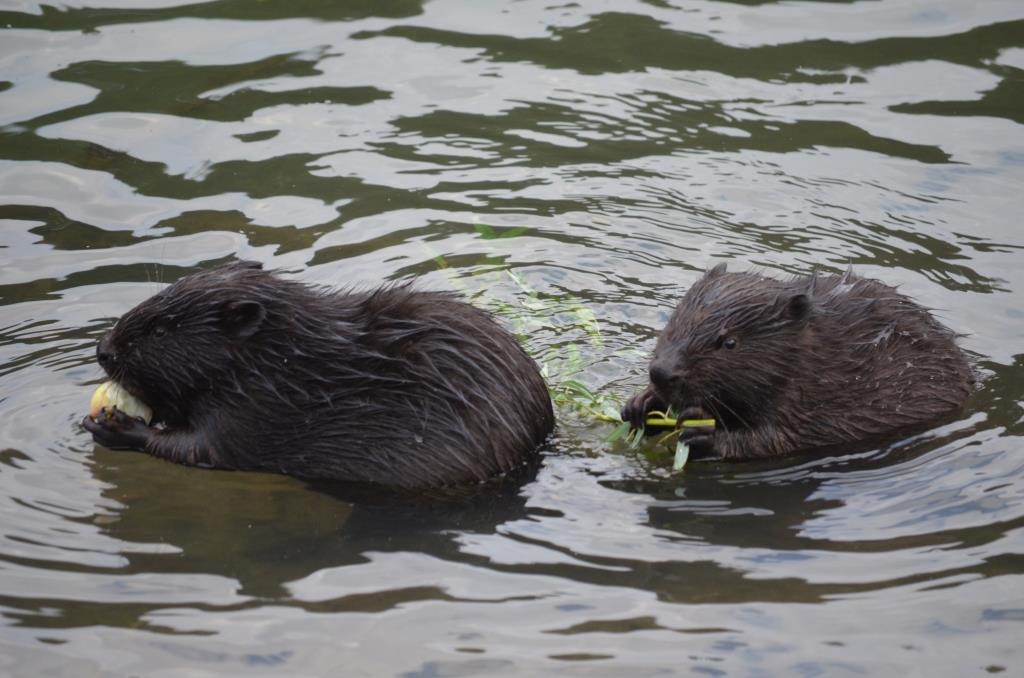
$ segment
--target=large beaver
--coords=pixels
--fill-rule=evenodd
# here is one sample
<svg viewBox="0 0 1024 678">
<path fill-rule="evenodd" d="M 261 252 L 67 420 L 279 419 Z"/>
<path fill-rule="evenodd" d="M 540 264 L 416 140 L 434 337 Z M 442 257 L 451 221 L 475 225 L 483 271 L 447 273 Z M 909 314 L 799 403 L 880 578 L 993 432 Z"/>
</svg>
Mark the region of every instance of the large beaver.
<svg viewBox="0 0 1024 678">
<path fill-rule="evenodd" d="M 651 384 L 627 403 L 621 415 L 638 427 L 647 412 L 672 406 L 682 418 L 715 418 L 718 427 L 685 429 L 682 434 L 690 444 L 691 458 L 748 459 L 781 456 L 855 442 L 873 441 L 936 423 L 960 410 L 973 387 L 973 373 L 952 332 L 934 319 L 929 312 L 889 286 L 848 273 L 841 276 L 812 276 L 780 281 L 752 273 L 728 273 L 723 264 L 705 274 L 686 294 L 659 336 L 649 370 Z"/>
<path fill-rule="evenodd" d="M 110 378 L 154 409 L 154 427 L 116 410 L 82 421 L 97 442 L 113 448 L 135 449 L 186 465 L 278 472 L 308 479 L 373 483 L 406 491 L 479 482 L 515 470 L 537 457 L 537 449 L 554 427 L 551 400 L 536 364 L 490 316 L 447 293 L 419 291 L 400 285 L 360 292 L 341 292 L 311 287 L 261 270 L 258 264 L 238 263 L 186 276 L 125 314 L 98 345 L 97 359 Z"/>
</svg>

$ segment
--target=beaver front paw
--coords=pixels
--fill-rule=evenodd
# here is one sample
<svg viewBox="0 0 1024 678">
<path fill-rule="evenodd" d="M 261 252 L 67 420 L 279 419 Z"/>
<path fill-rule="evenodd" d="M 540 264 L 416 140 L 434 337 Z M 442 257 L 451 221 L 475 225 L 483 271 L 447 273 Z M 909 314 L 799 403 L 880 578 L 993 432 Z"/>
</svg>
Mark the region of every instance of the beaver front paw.
<svg viewBox="0 0 1024 678">
<path fill-rule="evenodd" d="M 690 459 L 716 459 L 719 455 L 715 447 L 715 425 L 708 426 L 683 426 L 680 432 L 680 440 L 688 445 L 690 451 Z M 700 407 L 687 407 L 677 417 L 680 422 L 688 420 L 708 420 L 712 418 Z"/>
<path fill-rule="evenodd" d="M 623 421 L 629 422 L 634 429 L 639 429 L 643 427 L 645 419 L 648 413 L 652 411 L 665 409 L 665 404 L 655 392 L 653 386 L 649 386 L 629 400 L 622 409 L 620 415 Z"/>
<path fill-rule="evenodd" d="M 110 449 L 144 450 L 147 442 L 152 432 L 151 428 L 141 419 L 130 416 L 118 408 L 103 408 L 96 417 L 86 416 L 82 422 L 83 427 L 91 433 L 95 442 Z"/>
</svg>

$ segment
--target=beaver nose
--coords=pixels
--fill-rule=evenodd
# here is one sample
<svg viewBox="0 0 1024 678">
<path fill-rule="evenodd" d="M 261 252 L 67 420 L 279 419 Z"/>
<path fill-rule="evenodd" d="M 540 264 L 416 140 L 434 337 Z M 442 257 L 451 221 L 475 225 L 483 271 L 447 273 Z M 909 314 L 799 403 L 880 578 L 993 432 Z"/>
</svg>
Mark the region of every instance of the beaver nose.
<svg viewBox="0 0 1024 678">
<path fill-rule="evenodd" d="M 668 388 L 674 385 L 679 380 L 673 373 L 670 367 L 664 363 L 660 362 L 653 362 L 649 369 L 649 375 L 651 383 L 657 388 L 662 389 Z"/>
<path fill-rule="evenodd" d="M 104 337 L 97 347 L 97 359 L 102 368 L 108 371 L 112 369 L 116 362 L 116 357 L 113 349 L 110 345 L 108 338 Z"/>
<path fill-rule="evenodd" d="M 108 370 L 112 368 L 115 362 L 115 358 L 113 353 L 104 351 L 97 351 L 97 360 L 103 368 Z"/>
</svg>

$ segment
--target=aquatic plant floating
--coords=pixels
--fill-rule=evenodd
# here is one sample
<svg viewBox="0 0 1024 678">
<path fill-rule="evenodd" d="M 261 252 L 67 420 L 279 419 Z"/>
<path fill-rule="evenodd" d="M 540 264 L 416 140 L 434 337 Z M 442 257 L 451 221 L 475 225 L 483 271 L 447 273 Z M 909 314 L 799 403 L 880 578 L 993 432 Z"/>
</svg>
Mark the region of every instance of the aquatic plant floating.
<svg viewBox="0 0 1024 678">
<path fill-rule="evenodd" d="M 643 437 L 646 427 L 665 428 L 673 429 L 666 435 L 657 442 L 662 442 L 679 434 L 685 428 L 715 427 L 716 419 L 686 419 L 680 420 L 672 415 L 671 412 L 650 411 L 645 419 L 644 428 L 637 431 L 628 439 L 631 446 L 636 446 Z M 631 427 L 628 422 L 623 422 L 619 416 L 605 413 L 599 413 L 595 415 L 599 420 L 620 423 L 607 439 L 610 443 L 628 434 Z M 689 459 L 689 446 L 681 437 L 676 444 L 673 462 L 673 471 L 681 471 Z"/>
</svg>

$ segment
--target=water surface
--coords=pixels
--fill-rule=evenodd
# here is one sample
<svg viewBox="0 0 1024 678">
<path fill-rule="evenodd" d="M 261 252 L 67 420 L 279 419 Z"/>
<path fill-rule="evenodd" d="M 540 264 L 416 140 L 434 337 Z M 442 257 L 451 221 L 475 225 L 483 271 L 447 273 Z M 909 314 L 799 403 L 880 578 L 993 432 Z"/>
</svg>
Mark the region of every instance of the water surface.
<svg viewBox="0 0 1024 678">
<path fill-rule="evenodd" d="M 465 0 L 354 2 L 71 0 L 58 6 L 0 0 L 0 613 L 0 673 L 19 676 L 238 675 L 466 676 L 471 675 L 973 675 L 1024 670 L 1020 641 L 1024 628 L 1024 360 L 1020 214 L 1024 181 L 1024 9 L 1018 0 L 811 2 L 473 2 Z M 901 286 L 958 331 L 984 379 L 967 412 L 955 422 L 883 449 L 758 465 L 695 465 L 671 477 L 668 456 L 604 442 L 610 427 L 565 407 L 542 470 L 517 493 L 431 510 L 354 504 L 287 477 L 198 471 L 94 446 L 78 424 L 96 379 L 95 343 L 115 317 L 174 278 L 234 258 L 255 259 L 308 282 L 341 285 L 416 278 L 423 287 L 455 290 L 505 318 L 557 384 L 572 378 L 617 401 L 644 385 L 647 354 L 679 295 L 710 265 L 780 274 L 854 269 Z"/>
</svg>

